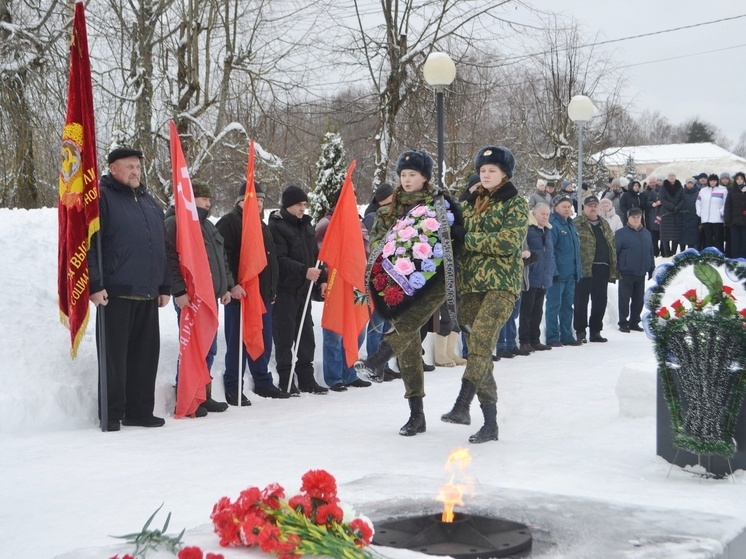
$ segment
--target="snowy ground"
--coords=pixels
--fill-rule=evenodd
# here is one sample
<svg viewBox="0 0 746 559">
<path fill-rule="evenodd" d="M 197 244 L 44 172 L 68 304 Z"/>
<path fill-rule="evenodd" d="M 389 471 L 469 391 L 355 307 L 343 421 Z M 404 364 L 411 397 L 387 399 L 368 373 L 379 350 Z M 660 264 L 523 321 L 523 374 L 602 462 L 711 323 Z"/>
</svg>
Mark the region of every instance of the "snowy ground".
<svg viewBox="0 0 746 559">
<path fill-rule="evenodd" d="M 651 342 L 642 333 L 623 334 L 616 331 L 616 289 L 612 285 L 605 332 L 610 343 L 563 348 L 497 363 L 495 369 L 499 392 L 500 442 L 470 446 L 466 438 L 482 424 L 479 409 L 474 405 L 472 427 L 440 423 L 439 416 L 450 408 L 460 385 L 461 368 L 440 368 L 426 375 L 428 433 L 408 439 L 396 434 L 408 415 L 400 380 L 341 393 L 276 401 L 250 397 L 253 406 L 199 419 L 173 420 L 171 415 L 177 342 L 175 314 L 170 306 L 161 310 L 162 346 L 156 412 L 167 416 L 166 427 L 152 430 L 124 427 L 117 433 L 100 433 L 95 422 L 96 359 L 92 325 L 74 362 L 69 361 L 69 335 L 59 323 L 56 299 L 56 210 L 0 210 L 0 276 L 2 311 L 0 326 L 0 473 L 0 536 L 2 557 L 83 559 L 109 556 L 127 551 L 109 536 L 136 531 L 159 505 L 165 504 L 156 524 L 172 511 L 171 532 L 187 528 L 186 542 L 219 552 L 217 539 L 207 526 L 213 503 L 223 495 L 234 498 L 244 487 L 278 482 L 294 492 L 305 470 L 324 467 L 339 479 L 342 498 L 375 519 L 404 512 L 436 511 L 437 487 L 448 480 L 442 468 L 451 449 L 469 446 L 473 459 L 469 470 L 478 485 L 472 508 L 493 511 L 529 523 L 542 542 L 534 556 L 576 558 L 686 558 L 727 557 L 724 545 L 746 527 L 746 494 L 743 470 L 727 481 L 701 480 L 675 467 L 667 478 L 670 465 L 655 455 L 655 366 Z M 215 369 L 217 397 L 221 396 L 220 367 L 223 349 L 222 340 Z M 230 550 L 225 559 L 259 556 L 253 552 Z M 390 557 L 418 557 L 422 554 L 383 551 Z M 317 372 L 320 378 L 320 342 L 317 351 Z"/>
</svg>

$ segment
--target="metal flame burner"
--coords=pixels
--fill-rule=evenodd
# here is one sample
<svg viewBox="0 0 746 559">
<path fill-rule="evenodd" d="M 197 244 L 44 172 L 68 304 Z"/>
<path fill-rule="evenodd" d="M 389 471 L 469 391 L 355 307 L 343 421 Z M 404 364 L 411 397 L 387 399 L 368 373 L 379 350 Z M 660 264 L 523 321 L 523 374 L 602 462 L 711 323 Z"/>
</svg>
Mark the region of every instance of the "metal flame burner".
<svg viewBox="0 0 746 559">
<path fill-rule="evenodd" d="M 373 544 L 383 546 L 408 549 L 431 555 L 450 556 L 456 559 L 485 559 L 527 555 L 520 553 L 531 549 L 532 537 L 529 528 L 523 524 L 499 518 L 492 518 L 456 513 L 452 523 L 441 522 L 441 513 L 437 514 L 406 518 L 376 523 Z"/>
</svg>

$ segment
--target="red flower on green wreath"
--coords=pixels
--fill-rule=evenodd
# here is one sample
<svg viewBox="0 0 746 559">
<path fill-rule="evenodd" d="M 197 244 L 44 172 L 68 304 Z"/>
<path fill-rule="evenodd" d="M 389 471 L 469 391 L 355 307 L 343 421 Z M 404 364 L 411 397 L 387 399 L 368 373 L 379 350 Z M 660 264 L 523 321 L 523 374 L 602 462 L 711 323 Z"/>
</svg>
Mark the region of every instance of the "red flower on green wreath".
<svg viewBox="0 0 746 559">
<path fill-rule="evenodd" d="M 731 286 L 723 285 L 722 290 L 725 295 L 733 300 L 735 300 L 735 296 L 733 296 L 733 287 Z"/>
<path fill-rule="evenodd" d="M 666 307 L 662 307 L 656 311 L 656 314 L 661 318 L 666 320 L 670 318 L 671 316 L 669 311 Z"/>
<path fill-rule="evenodd" d="M 257 547 L 282 559 L 296 559 L 305 555 L 320 555 L 350 559 L 372 559 L 372 555 L 361 548 L 370 544 L 373 532 L 371 523 L 363 517 L 356 517 L 349 523 L 344 522 L 344 512 L 337 495 L 336 479 L 324 470 L 311 470 L 302 477 L 301 493 L 285 500 L 283 487 L 273 483 L 263 490 L 253 487 L 244 490 L 235 502 L 223 496 L 215 505 L 211 517 L 222 546 L 238 546 Z"/>
<path fill-rule="evenodd" d="M 687 291 L 683 294 L 683 297 L 692 303 L 696 302 L 698 297 L 697 290 L 693 288 Z"/>
<path fill-rule="evenodd" d="M 402 302 L 404 298 L 404 294 L 403 290 L 399 287 L 395 285 L 390 285 L 384 289 L 383 294 L 383 299 L 386 304 L 390 306 L 395 306 Z"/>
<path fill-rule="evenodd" d="M 677 300 L 672 303 L 671 305 L 674 310 L 675 315 L 677 318 L 682 316 L 686 314 L 686 310 L 683 305 L 682 301 L 677 299 Z"/>
</svg>

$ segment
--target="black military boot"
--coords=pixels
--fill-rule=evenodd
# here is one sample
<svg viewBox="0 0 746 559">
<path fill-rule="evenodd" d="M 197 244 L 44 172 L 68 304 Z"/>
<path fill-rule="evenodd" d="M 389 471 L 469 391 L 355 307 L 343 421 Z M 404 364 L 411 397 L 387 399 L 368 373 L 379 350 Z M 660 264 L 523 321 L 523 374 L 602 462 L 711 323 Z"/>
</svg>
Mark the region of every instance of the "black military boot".
<svg viewBox="0 0 746 559">
<path fill-rule="evenodd" d="M 419 433 L 424 433 L 426 430 L 426 423 L 423 408 L 423 397 L 413 397 L 408 399 L 410 410 L 410 417 L 406 424 L 400 429 L 399 434 L 403 436 L 413 436 Z"/>
<path fill-rule="evenodd" d="M 199 407 L 205 409 L 205 416 L 209 412 L 213 413 L 216 412 L 222 412 L 226 411 L 229 407 L 227 403 L 223 402 L 217 402 L 211 398 L 211 382 L 206 387 L 206 400 Z"/>
<path fill-rule="evenodd" d="M 451 411 L 441 416 L 441 421 L 458 424 L 470 425 L 470 418 L 469 407 L 476 393 L 476 387 L 470 382 L 466 380 L 462 380 L 461 390 Z"/>
<path fill-rule="evenodd" d="M 498 427 L 496 419 L 496 403 L 484 404 L 480 406 L 482 410 L 485 422 L 478 432 L 469 437 L 469 442 L 475 444 L 498 440 Z"/>
<path fill-rule="evenodd" d="M 387 342 L 382 341 L 379 346 L 378 350 L 372 355 L 363 360 L 357 361 L 354 365 L 356 372 L 359 376 L 363 377 L 375 382 L 383 382 L 384 378 L 384 372 L 389 361 L 393 355 L 393 351 Z"/>
</svg>

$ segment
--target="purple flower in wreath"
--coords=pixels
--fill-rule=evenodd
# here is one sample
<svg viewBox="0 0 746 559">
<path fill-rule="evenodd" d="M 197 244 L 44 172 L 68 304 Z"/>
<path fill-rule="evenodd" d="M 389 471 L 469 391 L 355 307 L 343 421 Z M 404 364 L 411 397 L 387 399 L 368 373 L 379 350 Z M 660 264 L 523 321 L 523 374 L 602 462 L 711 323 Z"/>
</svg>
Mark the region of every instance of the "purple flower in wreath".
<svg viewBox="0 0 746 559">
<path fill-rule="evenodd" d="M 442 244 L 439 242 L 433 246 L 433 257 L 436 258 L 442 258 L 443 256 L 443 249 Z"/>
<path fill-rule="evenodd" d="M 395 249 L 395 254 L 398 256 L 405 254 L 407 251 L 405 247 L 399 247 Z"/>
<path fill-rule="evenodd" d="M 422 288 L 426 283 L 426 279 L 422 273 L 418 272 L 413 272 L 409 278 L 409 282 L 412 287 L 416 289 Z"/>
<path fill-rule="evenodd" d="M 436 217 L 437 214 L 435 210 L 430 210 L 427 212 L 427 216 L 432 218 Z"/>
<path fill-rule="evenodd" d="M 419 237 L 419 241 L 425 243 L 429 242 L 428 241 L 428 236 L 423 234 L 420 234 Z"/>
<path fill-rule="evenodd" d="M 455 221 L 455 217 L 453 213 L 451 212 L 447 212 L 447 221 L 450 227 L 451 226 L 453 225 Z"/>
<path fill-rule="evenodd" d="M 437 268 L 437 266 L 435 263 L 432 259 L 426 259 L 428 260 L 423 260 L 421 266 L 422 271 L 427 272 L 435 272 Z"/>
<path fill-rule="evenodd" d="M 444 198 L 444 204 L 446 209 L 450 209 L 451 206 L 449 201 L 448 200 Z"/>
</svg>

